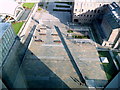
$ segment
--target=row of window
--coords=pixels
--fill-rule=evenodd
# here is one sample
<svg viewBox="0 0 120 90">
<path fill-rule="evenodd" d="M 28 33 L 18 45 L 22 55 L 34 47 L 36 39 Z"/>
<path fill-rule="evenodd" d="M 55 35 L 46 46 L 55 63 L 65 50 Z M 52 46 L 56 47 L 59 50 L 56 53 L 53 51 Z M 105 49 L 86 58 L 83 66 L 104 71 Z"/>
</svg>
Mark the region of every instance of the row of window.
<svg viewBox="0 0 120 90">
<path fill-rule="evenodd" d="M 100 4 L 96 3 L 96 4 L 90 3 L 85 3 L 81 5 L 87 6 L 91 6 L 89 7 L 93 6 L 97 6 L 95 5 L 97 4 L 98 7 L 102 6 L 102 4 Z M 81 3 L 76 3 L 77 6 L 81 4 Z"/>
<path fill-rule="evenodd" d="M 80 21 L 87 21 L 85 22 L 90 21 L 91 23 L 92 19 L 80 19 Z"/>
<path fill-rule="evenodd" d="M 86 22 L 91 22 L 93 20 L 91 19 L 81 19 L 77 20 L 79 19 L 74 19 L 74 22 L 78 22 L 79 20 L 79 23 Z"/>
<path fill-rule="evenodd" d="M 99 13 L 100 13 L 100 10 L 87 10 L 89 11 L 85 11 L 88 12 Z M 80 10 L 79 11 L 82 11 L 83 13 L 84 9 L 82 9 Z M 74 10 L 77 11 L 79 10 L 77 9 Z"/>
<path fill-rule="evenodd" d="M 74 16 L 85 17 L 95 17 L 97 15 L 76 15 Z"/>
</svg>

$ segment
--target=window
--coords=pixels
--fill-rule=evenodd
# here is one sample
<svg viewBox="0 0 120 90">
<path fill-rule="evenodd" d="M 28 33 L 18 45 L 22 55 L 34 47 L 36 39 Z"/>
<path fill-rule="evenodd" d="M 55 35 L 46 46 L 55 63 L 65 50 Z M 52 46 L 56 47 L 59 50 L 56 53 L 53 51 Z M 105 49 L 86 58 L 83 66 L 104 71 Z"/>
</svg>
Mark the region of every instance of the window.
<svg viewBox="0 0 120 90">
<path fill-rule="evenodd" d="M 74 22 L 78 22 L 78 19 L 74 19 Z"/>
<path fill-rule="evenodd" d="M 94 13 L 96 13 L 96 10 L 94 10 Z"/>
<path fill-rule="evenodd" d="M 101 5 L 102 4 L 98 5 L 101 6 Z"/>
<path fill-rule="evenodd" d="M 86 16 L 89 17 L 89 15 Z"/>
<path fill-rule="evenodd" d="M 74 10 L 77 11 L 77 9 Z"/>
<path fill-rule="evenodd" d="M 100 13 L 100 10 L 98 10 L 98 13 Z"/>
<path fill-rule="evenodd" d="M 85 9 L 82 9 L 82 13 L 84 10 Z"/>
</svg>

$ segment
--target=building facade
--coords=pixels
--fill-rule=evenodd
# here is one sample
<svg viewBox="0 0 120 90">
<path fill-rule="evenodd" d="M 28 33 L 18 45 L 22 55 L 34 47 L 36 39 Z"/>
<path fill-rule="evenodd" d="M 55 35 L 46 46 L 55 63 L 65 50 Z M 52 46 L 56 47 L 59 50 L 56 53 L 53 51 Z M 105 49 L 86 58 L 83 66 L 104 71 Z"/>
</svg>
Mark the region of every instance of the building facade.
<svg viewBox="0 0 120 90">
<path fill-rule="evenodd" d="M 9 51 L 13 44 L 15 40 L 16 34 L 14 32 L 12 27 L 10 23 L 0 23 L 0 66 L 1 66 L 6 57 L 9 52 Z"/>
<path fill-rule="evenodd" d="M 104 7 L 108 4 L 112 3 L 113 2 L 119 2 L 119 0 L 75 0 L 73 6 L 72 18 L 72 22 L 77 22 L 82 24 L 86 23 L 84 24 L 89 23 L 91 23 L 95 18 L 100 16 L 100 15 L 104 13 Z"/>
<path fill-rule="evenodd" d="M 117 4 L 113 2 L 112 4 L 109 4 L 107 8 L 104 16 L 103 17 L 101 25 L 101 28 L 103 32 L 104 36 L 102 46 L 106 46 L 118 49 L 120 49 L 120 8 Z"/>
</svg>

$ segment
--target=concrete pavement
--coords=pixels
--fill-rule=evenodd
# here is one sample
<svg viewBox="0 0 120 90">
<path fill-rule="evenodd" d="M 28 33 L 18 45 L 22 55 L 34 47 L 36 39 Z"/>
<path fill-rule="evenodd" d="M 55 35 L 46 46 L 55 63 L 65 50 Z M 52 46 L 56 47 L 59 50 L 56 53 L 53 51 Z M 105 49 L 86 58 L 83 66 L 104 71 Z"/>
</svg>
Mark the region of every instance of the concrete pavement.
<svg viewBox="0 0 120 90">
<path fill-rule="evenodd" d="M 29 27 L 26 33 L 28 36 L 32 26 L 37 25 L 38 28 L 34 31 L 33 36 L 31 40 L 27 51 L 25 55 L 24 60 L 21 66 L 20 72 L 23 72 L 23 76 L 25 77 L 24 81 L 27 83 L 27 87 L 32 88 L 88 88 L 81 82 L 84 82 L 83 77 L 86 81 L 88 80 L 89 81 L 87 85 L 91 85 L 93 84 L 94 87 L 101 87 L 105 85 L 107 81 L 106 76 L 100 65 L 101 64 L 99 60 L 97 52 L 94 45 L 86 44 L 78 44 L 72 43 L 70 39 L 69 41 L 66 37 L 67 31 L 66 26 L 68 21 L 70 21 L 70 13 L 68 12 L 53 12 L 52 9 L 49 9 L 48 12 L 42 12 L 41 16 L 39 12 L 36 12 L 34 17 L 37 20 L 41 19 L 42 24 L 38 24 L 33 20 L 30 27 Z M 54 8 L 54 3 L 50 3 L 51 8 Z M 44 42 L 39 41 L 39 42 L 34 41 L 36 40 L 41 40 Z M 59 27 L 58 31 L 55 26 Z M 51 35 L 56 33 L 56 36 Z M 91 83 L 91 80 L 94 80 L 93 83 Z M 58 41 L 59 42 L 54 42 L 54 41 Z"/>
<path fill-rule="evenodd" d="M 20 71 L 22 71 L 24 76 L 25 76 L 25 82 L 27 82 L 28 87 L 35 88 L 85 88 L 87 87 L 83 85 L 83 86 L 80 85 L 81 81 L 72 64 L 61 42 L 53 42 L 56 41 L 61 41 L 60 37 L 58 35 L 54 36 L 51 34 L 57 34 L 57 32 L 55 28 L 54 29 L 53 21 L 55 22 L 54 25 L 57 21 L 58 22 L 60 21 L 52 15 L 51 15 L 47 12 L 43 12 L 41 17 L 39 16 L 42 20 L 43 25 L 37 26 L 40 31 L 40 32 L 37 30 L 35 30 L 32 38 L 27 51 L 25 55 L 24 60 L 21 67 Z M 44 41 L 42 42 L 36 42 L 35 39 L 40 39 Z M 41 29 L 39 28 L 44 27 L 44 29 Z M 45 34 L 46 35 L 41 35 L 41 34 Z M 34 15 L 38 15 L 37 13 Z M 33 37 L 36 36 L 36 38 Z"/>
</svg>

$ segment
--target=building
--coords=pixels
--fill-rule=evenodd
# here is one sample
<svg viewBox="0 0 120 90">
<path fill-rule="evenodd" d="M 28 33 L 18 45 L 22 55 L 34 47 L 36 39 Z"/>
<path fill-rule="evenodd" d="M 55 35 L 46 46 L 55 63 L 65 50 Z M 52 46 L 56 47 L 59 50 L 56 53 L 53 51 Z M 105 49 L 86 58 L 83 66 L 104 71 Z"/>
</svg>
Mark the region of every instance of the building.
<svg viewBox="0 0 120 90">
<path fill-rule="evenodd" d="M 117 49 L 119 50 L 120 48 L 120 7 L 114 2 L 111 4 L 107 5 L 107 8 L 106 6 L 105 12 L 102 19 L 101 18 L 101 22 L 98 21 L 100 20 L 95 20 L 93 23 L 94 26 L 96 30 L 98 36 L 103 47 L 104 46 L 105 46 Z"/>
<path fill-rule="evenodd" d="M 104 46 L 108 46 L 114 48 L 120 49 L 120 7 L 115 3 L 113 3 L 109 5 L 108 6 L 104 16 L 103 17 L 101 25 L 101 27 L 104 33 L 104 37 L 105 37 L 102 44 Z"/>
<path fill-rule="evenodd" d="M 0 23 L 0 66 L 1 66 L 6 57 L 9 52 L 9 51 L 13 44 L 15 40 L 16 34 L 14 32 L 10 23 Z"/>
<path fill-rule="evenodd" d="M 16 2 L 12 0 L 2 0 L 0 3 L 0 17 L 4 20 L 2 21 L 7 21 L 5 22 L 10 21 L 19 20 L 22 15 L 23 14 L 25 10 L 22 6 L 23 5 L 20 5 Z"/>
<path fill-rule="evenodd" d="M 104 7 L 108 4 L 112 3 L 113 2 L 119 2 L 119 0 L 75 0 L 73 6 L 73 10 L 72 15 L 73 13 L 72 18 L 72 22 L 77 22 L 81 24 L 92 23 L 93 20 L 98 17 L 102 14 L 104 13 L 104 9 L 106 9 Z"/>
</svg>

